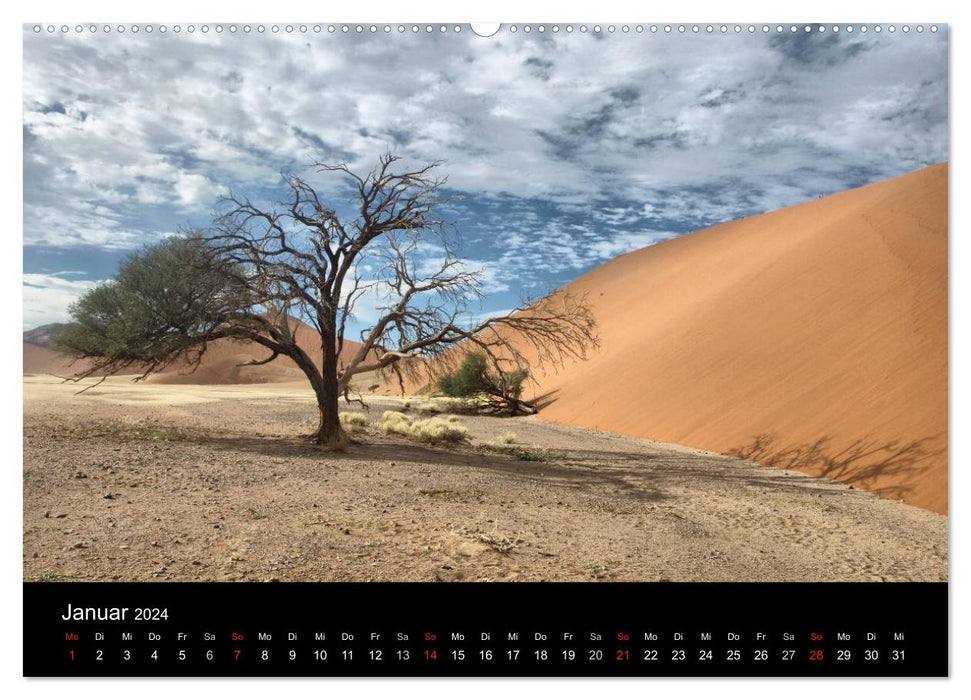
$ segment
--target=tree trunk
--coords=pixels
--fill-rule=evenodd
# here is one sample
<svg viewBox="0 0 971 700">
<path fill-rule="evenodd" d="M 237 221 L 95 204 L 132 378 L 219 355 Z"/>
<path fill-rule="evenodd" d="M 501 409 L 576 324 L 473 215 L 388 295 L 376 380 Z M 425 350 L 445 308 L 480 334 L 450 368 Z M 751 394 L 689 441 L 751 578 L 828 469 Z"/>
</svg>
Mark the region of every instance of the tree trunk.
<svg viewBox="0 0 971 700">
<path fill-rule="evenodd" d="M 320 386 L 314 386 L 320 414 L 318 428 L 311 436 L 312 440 L 323 447 L 334 450 L 344 450 L 350 442 L 340 423 L 338 406 L 339 396 L 337 373 L 336 338 L 333 333 L 323 332 L 322 337 L 322 361 Z"/>
</svg>

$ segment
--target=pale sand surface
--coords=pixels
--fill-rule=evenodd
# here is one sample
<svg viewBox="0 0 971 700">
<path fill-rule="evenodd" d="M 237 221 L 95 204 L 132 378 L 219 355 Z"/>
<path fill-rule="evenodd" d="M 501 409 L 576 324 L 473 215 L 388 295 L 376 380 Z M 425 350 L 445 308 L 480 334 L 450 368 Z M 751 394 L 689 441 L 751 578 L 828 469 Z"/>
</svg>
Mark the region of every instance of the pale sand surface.
<svg viewBox="0 0 971 700">
<path fill-rule="evenodd" d="M 190 386 L 136 385 L 117 377 L 82 395 L 50 376 L 24 378 L 24 575 L 26 580 L 194 580 L 403 581 L 458 580 L 816 581 L 947 580 L 947 517 L 830 481 L 693 449 L 521 418 L 462 417 L 474 437 L 474 446 L 450 449 L 420 445 L 369 432 L 345 454 L 326 454 L 304 444 L 298 437 L 315 426 L 314 404 L 307 385 Z M 545 461 L 523 461 L 476 447 L 510 431 L 517 433 L 517 444 Z M 385 397 L 370 397 L 372 418 L 405 402 Z"/>
</svg>

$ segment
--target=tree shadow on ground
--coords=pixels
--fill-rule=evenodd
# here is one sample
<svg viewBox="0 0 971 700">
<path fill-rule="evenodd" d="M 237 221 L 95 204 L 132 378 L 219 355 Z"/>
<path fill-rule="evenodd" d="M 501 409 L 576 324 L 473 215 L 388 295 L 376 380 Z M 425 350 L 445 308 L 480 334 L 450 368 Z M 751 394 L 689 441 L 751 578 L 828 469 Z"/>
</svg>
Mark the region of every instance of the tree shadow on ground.
<svg viewBox="0 0 971 700">
<path fill-rule="evenodd" d="M 792 474 L 732 458 L 736 457 L 767 464 L 754 457 L 779 454 L 787 458 L 774 466 L 797 470 L 812 456 L 818 455 L 827 442 L 819 443 L 816 450 L 770 450 L 772 442 L 763 436 L 751 445 L 733 452 L 732 457 L 708 453 L 647 448 L 643 451 L 564 449 L 541 451 L 542 459 L 527 461 L 466 446 L 447 448 L 370 436 L 364 441 L 354 443 L 346 452 L 336 453 L 322 451 L 300 440 L 275 437 L 239 436 L 213 436 L 195 441 L 213 449 L 342 465 L 391 464 L 445 468 L 463 467 L 500 474 L 517 481 L 575 489 L 589 495 L 653 502 L 676 497 L 671 492 L 687 485 L 706 489 L 705 482 L 713 489 L 735 486 L 819 496 L 834 496 L 840 494 L 825 479 L 799 472 Z M 917 444 L 887 456 L 871 466 L 878 471 L 883 464 L 894 470 L 906 469 L 909 459 L 918 459 L 924 453 Z M 834 456 L 824 477 L 835 478 L 844 469 L 870 453 L 860 447 L 842 452 L 843 461 Z"/>
<path fill-rule="evenodd" d="M 408 442 L 389 441 L 382 438 L 356 442 L 345 452 L 325 452 L 299 440 L 277 438 L 214 436 L 194 441 L 198 444 L 220 450 L 253 453 L 266 456 L 311 460 L 343 465 L 371 463 L 421 465 L 440 468 L 463 467 L 500 473 L 514 480 L 576 488 L 588 493 L 598 492 L 625 496 L 640 501 L 658 501 L 666 497 L 661 490 L 639 476 L 636 470 L 625 466 L 618 467 L 611 463 L 564 460 L 566 453 L 562 451 L 550 451 L 548 457 L 528 461 L 505 455 L 483 452 L 470 446 L 458 446 L 451 449 Z M 623 455 L 634 462 L 638 455 Z"/>
<path fill-rule="evenodd" d="M 334 453 L 321 450 L 293 434 L 251 432 L 242 426 L 219 433 L 165 424 L 112 421 L 79 429 L 48 426 L 42 422 L 25 426 L 25 434 L 37 431 L 47 439 L 108 439 L 114 441 L 194 443 L 202 448 L 288 460 L 312 469 L 317 465 L 396 464 L 449 469 L 465 467 L 504 475 L 519 482 L 574 489 L 609 499 L 626 498 L 641 501 L 656 501 L 680 497 L 686 488 L 722 490 L 735 486 L 834 498 L 845 492 L 826 479 L 835 479 L 865 487 L 877 476 L 899 476 L 899 484 L 871 489 L 888 498 L 904 499 L 913 489 L 911 478 L 944 451 L 928 446 L 934 436 L 910 442 L 859 440 L 841 449 L 833 449 L 829 435 L 804 445 L 781 446 L 775 434 L 755 435 L 749 443 L 729 451 L 727 456 L 644 443 L 642 449 L 633 450 L 621 443 L 593 449 L 565 448 L 545 450 L 523 446 L 526 452 L 539 453 L 527 460 L 470 446 L 440 447 L 405 441 L 371 433 L 355 441 L 347 452 Z"/>
<path fill-rule="evenodd" d="M 924 470 L 928 463 L 943 453 L 944 449 L 931 449 L 929 445 L 937 436 L 931 436 L 908 442 L 898 440 L 886 442 L 867 438 L 859 439 L 842 448 L 833 447 L 833 436 L 824 436 L 812 442 L 802 444 L 782 445 L 775 434 L 766 433 L 754 436 L 748 444 L 730 450 L 726 454 L 770 466 L 801 471 L 851 484 L 856 483 L 887 498 L 904 499 L 914 490 L 912 480 Z M 898 483 L 871 487 L 875 478 L 895 478 Z"/>
<path fill-rule="evenodd" d="M 754 489 L 817 496 L 838 496 L 842 492 L 833 489 L 833 483 L 827 479 L 799 472 L 789 473 L 776 468 L 715 453 L 698 453 L 663 450 L 641 453 L 570 450 L 568 464 L 575 464 L 574 459 L 592 462 L 608 460 L 615 466 L 627 463 L 626 470 L 636 470 L 640 477 L 669 488 L 686 486 L 700 490 L 718 491 L 728 487 L 740 486 Z"/>
</svg>

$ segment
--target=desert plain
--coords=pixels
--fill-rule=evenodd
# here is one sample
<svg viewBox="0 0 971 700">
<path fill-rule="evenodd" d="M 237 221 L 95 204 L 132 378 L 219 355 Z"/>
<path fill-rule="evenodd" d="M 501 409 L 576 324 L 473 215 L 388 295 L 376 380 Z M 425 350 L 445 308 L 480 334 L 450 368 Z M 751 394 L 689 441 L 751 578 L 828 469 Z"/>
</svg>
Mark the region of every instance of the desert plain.
<svg viewBox="0 0 971 700">
<path fill-rule="evenodd" d="M 26 580 L 299 581 L 863 581 L 945 580 L 947 576 L 947 517 L 834 481 L 691 448 L 543 422 L 535 418 L 460 417 L 473 438 L 468 446 L 446 448 L 419 444 L 366 427 L 346 454 L 327 454 L 300 439 L 314 427 L 314 397 L 302 383 L 237 386 L 133 384 L 118 376 L 83 394 L 52 376 L 29 376 L 24 379 L 24 574 Z M 404 399 L 368 395 L 369 414 L 375 422 L 383 410 L 402 410 Z"/>
<path fill-rule="evenodd" d="M 730 222 L 620 256 L 566 286 L 589 300 L 597 320 L 601 345 L 584 361 L 533 374 L 527 393 L 542 408 L 536 417 L 460 416 L 471 440 L 450 447 L 421 444 L 376 428 L 384 410 L 417 411 L 430 399 L 397 395 L 396 383 L 365 377 L 357 386 L 368 408 L 349 403 L 343 410 L 367 415 L 347 453 L 324 453 L 302 439 L 315 426 L 316 410 L 308 383 L 284 360 L 257 367 L 238 367 L 264 353 L 230 341 L 214 343 L 196 374 L 174 370 L 138 383 L 118 375 L 90 388 L 60 379 L 73 369 L 48 348 L 48 334 L 40 328 L 24 337 L 24 580 L 337 581 L 947 581 L 948 520 L 947 163 L 749 219 Z"/>
</svg>

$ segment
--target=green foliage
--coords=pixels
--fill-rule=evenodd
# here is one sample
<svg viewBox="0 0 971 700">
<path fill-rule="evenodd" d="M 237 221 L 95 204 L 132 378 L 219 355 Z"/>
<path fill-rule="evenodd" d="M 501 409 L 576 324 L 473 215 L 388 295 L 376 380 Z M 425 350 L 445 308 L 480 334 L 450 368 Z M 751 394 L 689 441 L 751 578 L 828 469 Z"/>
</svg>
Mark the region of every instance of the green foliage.
<svg viewBox="0 0 971 700">
<path fill-rule="evenodd" d="M 447 396 L 454 397 L 469 397 L 486 391 L 490 385 L 487 380 L 488 372 L 486 355 L 479 353 L 469 353 L 455 372 L 450 374 L 446 374 L 439 378 L 437 384 L 440 391 Z"/>
<path fill-rule="evenodd" d="M 437 383 L 439 391 L 449 397 L 472 397 L 483 394 L 505 398 L 519 399 L 528 373 L 525 369 L 519 369 L 509 372 L 491 371 L 488 359 L 484 353 L 470 352 L 463 360 L 462 364 L 452 373 L 441 376 Z"/>
<path fill-rule="evenodd" d="M 520 369 L 512 372 L 506 373 L 504 375 L 506 391 L 503 395 L 518 399 L 521 395 L 524 383 L 528 376 L 528 371 L 524 369 Z"/>
<path fill-rule="evenodd" d="M 164 366 L 194 350 L 203 347 L 215 328 L 232 314 L 246 308 L 249 303 L 248 296 L 231 269 L 215 262 L 204 240 L 194 237 L 172 237 L 129 256 L 122 264 L 115 278 L 89 291 L 68 308 L 73 321 L 52 338 L 52 347 L 59 352 L 80 358 L 97 358 L 100 366 L 110 372 L 132 366 L 142 370 Z"/>
</svg>

